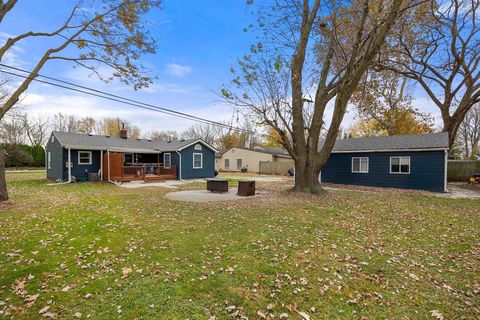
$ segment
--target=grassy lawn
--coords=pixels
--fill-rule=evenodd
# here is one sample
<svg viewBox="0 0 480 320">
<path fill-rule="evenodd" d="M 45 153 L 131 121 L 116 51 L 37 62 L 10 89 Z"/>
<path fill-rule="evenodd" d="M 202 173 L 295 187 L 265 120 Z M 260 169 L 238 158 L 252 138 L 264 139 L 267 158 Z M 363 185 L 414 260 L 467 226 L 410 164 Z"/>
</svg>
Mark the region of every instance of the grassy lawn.
<svg viewBox="0 0 480 320">
<path fill-rule="evenodd" d="M 125 189 L 108 184 L 94 183 L 48 186 L 40 173 L 7 173 L 12 204 L 0 206 L 0 317 L 24 319 L 52 318 L 131 319 L 240 319 L 258 319 L 271 314 L 277 319 L 302 319 L 302 311 L 312 319 L 441 319 L 480 319 L 480 201 L 448 199 L 395 192 L 331 191 L 323 197 L 301 196 L 278 191 L 284 187 L 278 183 L 259 183 L 260 187 L 272 189 L 267 197 L 224 203 L 205 204 L 172 202 L 164 198 L 167 188 Z"/>
</svg>

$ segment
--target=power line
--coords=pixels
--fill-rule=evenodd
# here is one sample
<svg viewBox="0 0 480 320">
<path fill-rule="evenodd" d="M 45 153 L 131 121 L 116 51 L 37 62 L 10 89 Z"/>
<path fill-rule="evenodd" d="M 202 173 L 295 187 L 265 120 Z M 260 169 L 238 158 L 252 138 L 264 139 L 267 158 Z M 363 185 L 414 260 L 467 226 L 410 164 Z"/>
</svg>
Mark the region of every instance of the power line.
<svg viewBox="0 0 480 320">
<path fill-rule="evenodd" d="M 236 131 L 251 133 L 256 133 L 251 131 L 230 125 L 192 115 L 178 111 L 131 99 L 116 95 L 96 89 L 48 76 L 39 74 L 38 73 L 34 76 L 24 75 L 13 72 L 0 69 L 0 72 L 22 78 L 26 79 L 30 79 L 34 81 L 69 90 L 121 103 L 144 109 L 161 113 L 186 119 L 216 126 Z M 0 63 L 0 66 L 25 73 L 31 74 L 31 71 L 30 71 Z M 36 78 L 39 77 L 57 82 L 56 83 Z M 63 83 L 65 85 L 59 84 L 59 83 Z"/>
</svg>

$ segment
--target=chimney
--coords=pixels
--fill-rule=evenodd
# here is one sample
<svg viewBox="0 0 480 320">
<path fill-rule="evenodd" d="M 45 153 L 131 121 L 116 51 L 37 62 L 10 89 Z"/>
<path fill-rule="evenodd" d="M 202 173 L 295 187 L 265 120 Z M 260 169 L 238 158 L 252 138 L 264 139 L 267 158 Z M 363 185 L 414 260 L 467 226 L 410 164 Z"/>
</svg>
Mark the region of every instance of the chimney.
<svg viewBox="0 0 480 320">
<path fill-rule="evenodd" d="M 125 139 L 127 139 L 128 135 L 127 136 L 127 131 L 124 126 L 124 124 L 122 121 L 122 127 L 120 131 L 120 138 Z"/>
</svg>

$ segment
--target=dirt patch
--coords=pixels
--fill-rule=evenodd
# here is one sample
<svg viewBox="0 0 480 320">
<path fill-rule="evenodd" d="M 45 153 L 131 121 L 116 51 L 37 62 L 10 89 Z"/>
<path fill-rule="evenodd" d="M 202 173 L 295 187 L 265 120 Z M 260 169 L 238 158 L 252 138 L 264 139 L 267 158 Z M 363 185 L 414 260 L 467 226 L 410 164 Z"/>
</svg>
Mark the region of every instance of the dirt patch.
<svg viewBox="0 0 480 320">
<path fill-rule="evenodd" d="M 8 208 L 13 206 L 17 203 L 16 202 L 12 200 L 8 200 L 6 201 L 0 202 L 0 212 L 7 209 Z"/>
</svg>

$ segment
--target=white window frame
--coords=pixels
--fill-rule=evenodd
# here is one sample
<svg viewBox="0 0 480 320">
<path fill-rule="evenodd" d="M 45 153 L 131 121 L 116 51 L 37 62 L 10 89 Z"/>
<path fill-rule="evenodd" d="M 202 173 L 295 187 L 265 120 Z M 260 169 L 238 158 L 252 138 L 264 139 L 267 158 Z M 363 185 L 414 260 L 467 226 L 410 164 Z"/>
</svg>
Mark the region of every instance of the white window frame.
<svg viewBox="0 0 480 320">
<path fill-rule="evenodd" d="M 51 152 L 49 152 L 51 151 L 47 152 L 47 168 L 50 169 L 51 169 Z"/>
<path fill-rule="evenodd" d="M 411 157 L 409 156 L 393 156 L 391 157 L 390 158 L 390 166 L 389 170 L 390 174 L 410 174 L 411 172 Z M 392 159 L 395 159 L 393 158 L 398 158 L 399 160 L 399 172 L 393 172 L 392 169 Z M 401 172 L 402 160 L 402 158 L 408 158 L 408 172 Z"/>
<path fill-rule="evenodd" d="M 195 151 L 202 151 L 203 149 L 202 145 L 198 143 L 198 144 L 195 145 L 194 148 Z"/>
<path fill-rule="evenodd" d="M 192 158 L 193 161 L 192 164 L 193 169 L 203 169 L 203 154 L 201 153 L 193 153 Z M 200 161 L 201 163 L 199 167 L 196 167 L 195 164 L 195 156 L 198 155 L 200 156 Z"/>
<path fill-rule="evenodd" d="M 369 173 L 369 157 L 352 157 L 351 164 L 351 172 L 354 173 Z M 354 161 L 358 159 L 359 161 L 359 169 L 358 171 L 354 171 Z M 362 160 L 364 161 L 366 160 L 367 165 L 367 169 L 366 171 L 362 171 L 362 164 L 361 166 Z"/>
<path fill-rule="evenodd" d="M 243 167 L 244 169 L 243 160 L 242 158 L 237 158 L 236 161 L 236 168 L 237 170 L 241 170 Z M 240 160 L 240 164 L 241 164 L 239 168 L 238 163 L 239 159 Z"/>
<path fill-rule="evenodd" d="M 171 153 L 164 153 L 163 156 L 163 163 L 164 167 L 168 167 L 167 168 L 171 167 Z M 166 157 L 168 154 L 168 166 L 167 166 L 166 162 L 167 164 Z"/>
<path fill-rule="evenodd" d="M 91 165 L 92 163 L 92 151 L 78 151 L 77 158 L 78 165 Z M 81 163 L 81 158 L 86 158 L 79 155 L 82 153 L 86 153 L 90 156 L 88 156 L 89 162 L 87 163 Z"/>
<path fill-rule="evenodd" d="M 230 169 L 230 159 L 224 159 L 224 169 Z M 228 162 L 228 167 L 227 165 Z"/>
</svg>

